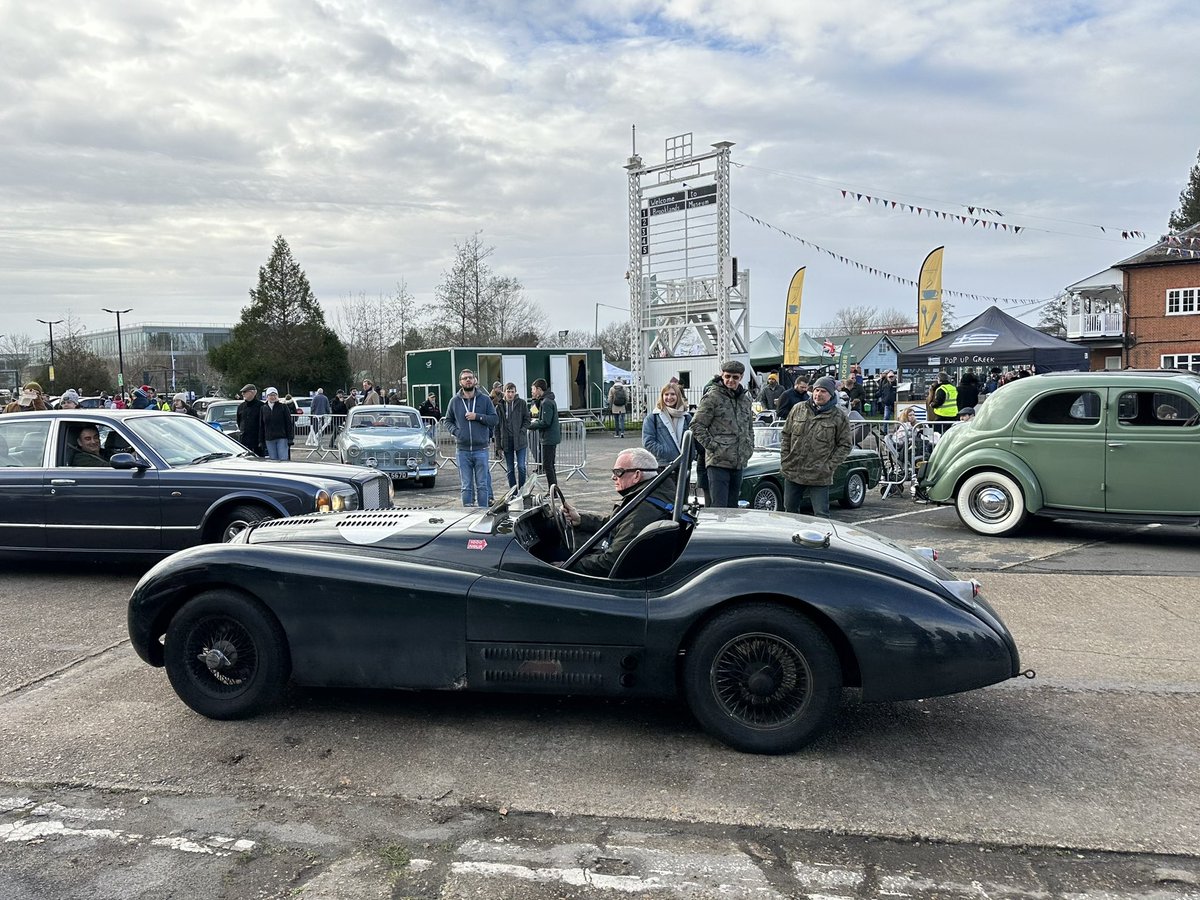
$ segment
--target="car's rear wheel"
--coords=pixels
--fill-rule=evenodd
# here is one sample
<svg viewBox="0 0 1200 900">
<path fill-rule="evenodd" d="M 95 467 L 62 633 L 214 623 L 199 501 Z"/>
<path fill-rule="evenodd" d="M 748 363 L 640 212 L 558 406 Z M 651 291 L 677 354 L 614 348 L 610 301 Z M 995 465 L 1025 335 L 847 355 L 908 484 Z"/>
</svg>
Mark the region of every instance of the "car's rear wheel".
<svg viewBox="0 0 1200 900">
<path fill-rule="evenodd" d="M 838 503 L 841 507 L 849 509 L 857 509 L 863 505 L 867 492 L 866 477 L 862 471 L 856 470 L 849 474 L 843 494 Z"/>
<path fill-rule="evenodd" d="M 290 659 L 285 636 L 276 618 L 259 602 L 233 591 L 213 589 L 187 602 L 171 621 L 167 630 L 164 652 L 165 665 L 171 685 L 186 705 L 201 715 L 216 719 L 245 718 L 281 700 L 290 672 Z"/>
<path fill-rule="evenodd" d="M 828 728 L 840 699 L 842 676 L 839 661 L 828 639 L 810 619 L 786 607 L 768 604 L 743 605 L 724 612 L 707 624 L 687 651 L 684 675 L 685 694 L 692 712 L 708 732 L 739 751 L 774 754 L 794 751 L 809 743 Z"/>
<path fill-rule="evenodd" d="M 750 504 L 752 508 L 763 510 L 778 511 L 783 509 L 783 498 L 779 487 L 770 481 L 764 480 L 759 482 L 753 491 Z"/>
<path fill-rule="evenodd" d="M 258 523 L 275 517 L 273 513 L 263 507 L 245 504 L 234 507 L 223 519 L 219 534 L 221 542 L 228 542 L 248 528 Z"/>
<path fill-rule="evenodd" d="M 970 529 L 980 534 L 995 536 L 1009 535 L 1017 531 L 1024 523 L 1027 511 L 1020 484 L 1007 475 L 996 471 L 986 471 L 976 473 L 967 478 L 958 489 L 956 500 L 956 508 L 961 521 Z"/>
</svg>

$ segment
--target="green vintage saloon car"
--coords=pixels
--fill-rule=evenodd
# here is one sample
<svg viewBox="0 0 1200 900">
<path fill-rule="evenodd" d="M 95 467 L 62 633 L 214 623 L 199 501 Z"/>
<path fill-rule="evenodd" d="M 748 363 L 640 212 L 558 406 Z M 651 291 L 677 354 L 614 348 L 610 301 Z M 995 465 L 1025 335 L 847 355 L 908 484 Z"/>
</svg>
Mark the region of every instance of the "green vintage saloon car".
<svg viewBox="0 0 1200 900">
<path fill-rule="evenodd" d="M 1050 518 L 1143 523 L 1200 524 L 1200 478 L 1195 477 L 1200 451 L 1200 374 L 1179 370 L 1050 373 L 1005 384 L 983 404 L 974 420 L 952 426 L 940 440 L 919 479 L 917 496 L 935 503 L 954 504 L 963 523 L 982 535 L 1008 535 L 1018 530 L 1030 514 Z"/>
<path fill-rule="evenodd" d="M 766 510 L 783 510 L 783 478 L 781 473 L 779 443 L 780 428 L 776 427 L 755 427 L 755 451 L 744 470 L 740 498 L 752 508 Z M 862 506 L 868 491 L 879 483 L 881 475 L 881 459 L 878 452 L 855 447 L 837 470 L 830 491 L 830 500 L 845 508 L 857 508 Z"/>
</svg>

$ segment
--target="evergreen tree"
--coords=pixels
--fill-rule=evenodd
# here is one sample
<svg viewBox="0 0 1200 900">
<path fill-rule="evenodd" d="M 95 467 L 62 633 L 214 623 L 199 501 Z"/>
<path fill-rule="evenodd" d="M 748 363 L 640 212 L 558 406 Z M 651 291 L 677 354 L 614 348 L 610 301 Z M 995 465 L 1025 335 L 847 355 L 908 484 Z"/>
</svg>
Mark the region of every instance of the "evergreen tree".
<svg viewBox="0 0 1200 900">
<path fill-rule="evenodd" d="M 209 351 L 209 362 L 225 375 L 231 391 L 247 382 L 254 383 L 262 390 L 274 385 L 283 393 L 306 393 L 322 386 L 327 392 L 349 384 L 350 368 L 346 347 L 326 324 L 323 312 L 310 288 L 306 275 L 293 258 L 289 247 L 283 236 L 277 236 L 267 266 L 260 267 L 257 287 L 250 291 L 250 305 L 244 309 L 228 343 Z"/>
<path fill-rule="evenodd" d="M 1168 225 L 1171 232 L 1178 233 L 1195 224 L 1200 223 L 1200 152 L 1197 156 L 1197 164 L 1192 167 L 1187 185 L 1179 196 L 1180 208 L 1171 214 Z"/>
</svg>

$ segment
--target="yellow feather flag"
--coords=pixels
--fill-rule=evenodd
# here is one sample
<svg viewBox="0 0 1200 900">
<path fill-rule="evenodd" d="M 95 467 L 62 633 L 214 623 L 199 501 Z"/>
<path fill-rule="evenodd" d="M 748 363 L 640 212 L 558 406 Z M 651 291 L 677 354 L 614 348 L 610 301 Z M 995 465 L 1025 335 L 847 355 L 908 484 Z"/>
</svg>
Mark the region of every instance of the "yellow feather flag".
<svg viewBox="0 0 1200 900">
<path fill-rule="evenodd" d="M 801 267 L 792 277 L 787 294 L 784 331 L 783 364 L 787 366 L 798 366 L 800 361 L 800 322 L 801 298 L 805 271 L 806 267 Z"/>
<path fill-rule="evenodd" d="M 942 335 L 942 271 L 944 247 L 938 247 L 929 253 L 921 267 L 918 285 L 918 346 L 939 339 Z"/>
</svg>

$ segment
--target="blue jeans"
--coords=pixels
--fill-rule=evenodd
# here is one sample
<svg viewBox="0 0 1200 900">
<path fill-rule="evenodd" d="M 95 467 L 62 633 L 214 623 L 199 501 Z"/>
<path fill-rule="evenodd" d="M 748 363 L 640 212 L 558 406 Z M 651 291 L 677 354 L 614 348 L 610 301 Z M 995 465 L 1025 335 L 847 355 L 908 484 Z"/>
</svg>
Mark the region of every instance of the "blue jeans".
<svg viewBox="0 0 1200 900">
<path fill-rule="evenodd" d="M 267 457 L 271 459 L 282 460 L 289 459 L 288 446 L 289 441 L 285 438 L 276 439 L 266 440 L 266 445 Z"/>
<path fill-rule="evenodd" d="M 708 483 L 706 491 L 707 506 L 711 508 L 737 508 L 741 489 L 743 470 L 719 467 L 709 465 L 707 469 Z"/>
<path fill-rule="evenodd" d="M 619 413 L 614 413 L 614 431 L 617 436 L 623 436 L 625 428 L 626 413 L 621 412 Z"/>
<path fill-rule="evenodd" d="M 485 507 L 489 498 L 490 483 L 489 470 L 489 451 L 487 447 L 476 450 L 458 449 L 457 454 L 457 464 L 459 471 L 462 503 L 464 507 L 478 506 Z"/>
<path fill-rule="evenodd" d="M 812 485 L 800 485 L 785 479 L 784 484 L 784 511 L 791 513 L 798 513 L 803 498 L 806 492 L 811 503 L 813 514 L 820 517 L 828 518 L 830 514 L 830 494 L 831 486 L 827 485 L 816 486 Z"/>
<path fill-rule="evenodd" d="M 527 474 L 526 466 L 527 448 L 514 449 L 508 447 L 503 451 L 509 488 L 515 486 L 523 486 L 526 480 Z"/>
<path fill-rule="evenodd" d="M 893 420 L 895 412 L 895 403 L 886 403 L 882 405 L 882 416 L 883 420 L 889 422 Z"/>
</svg>

